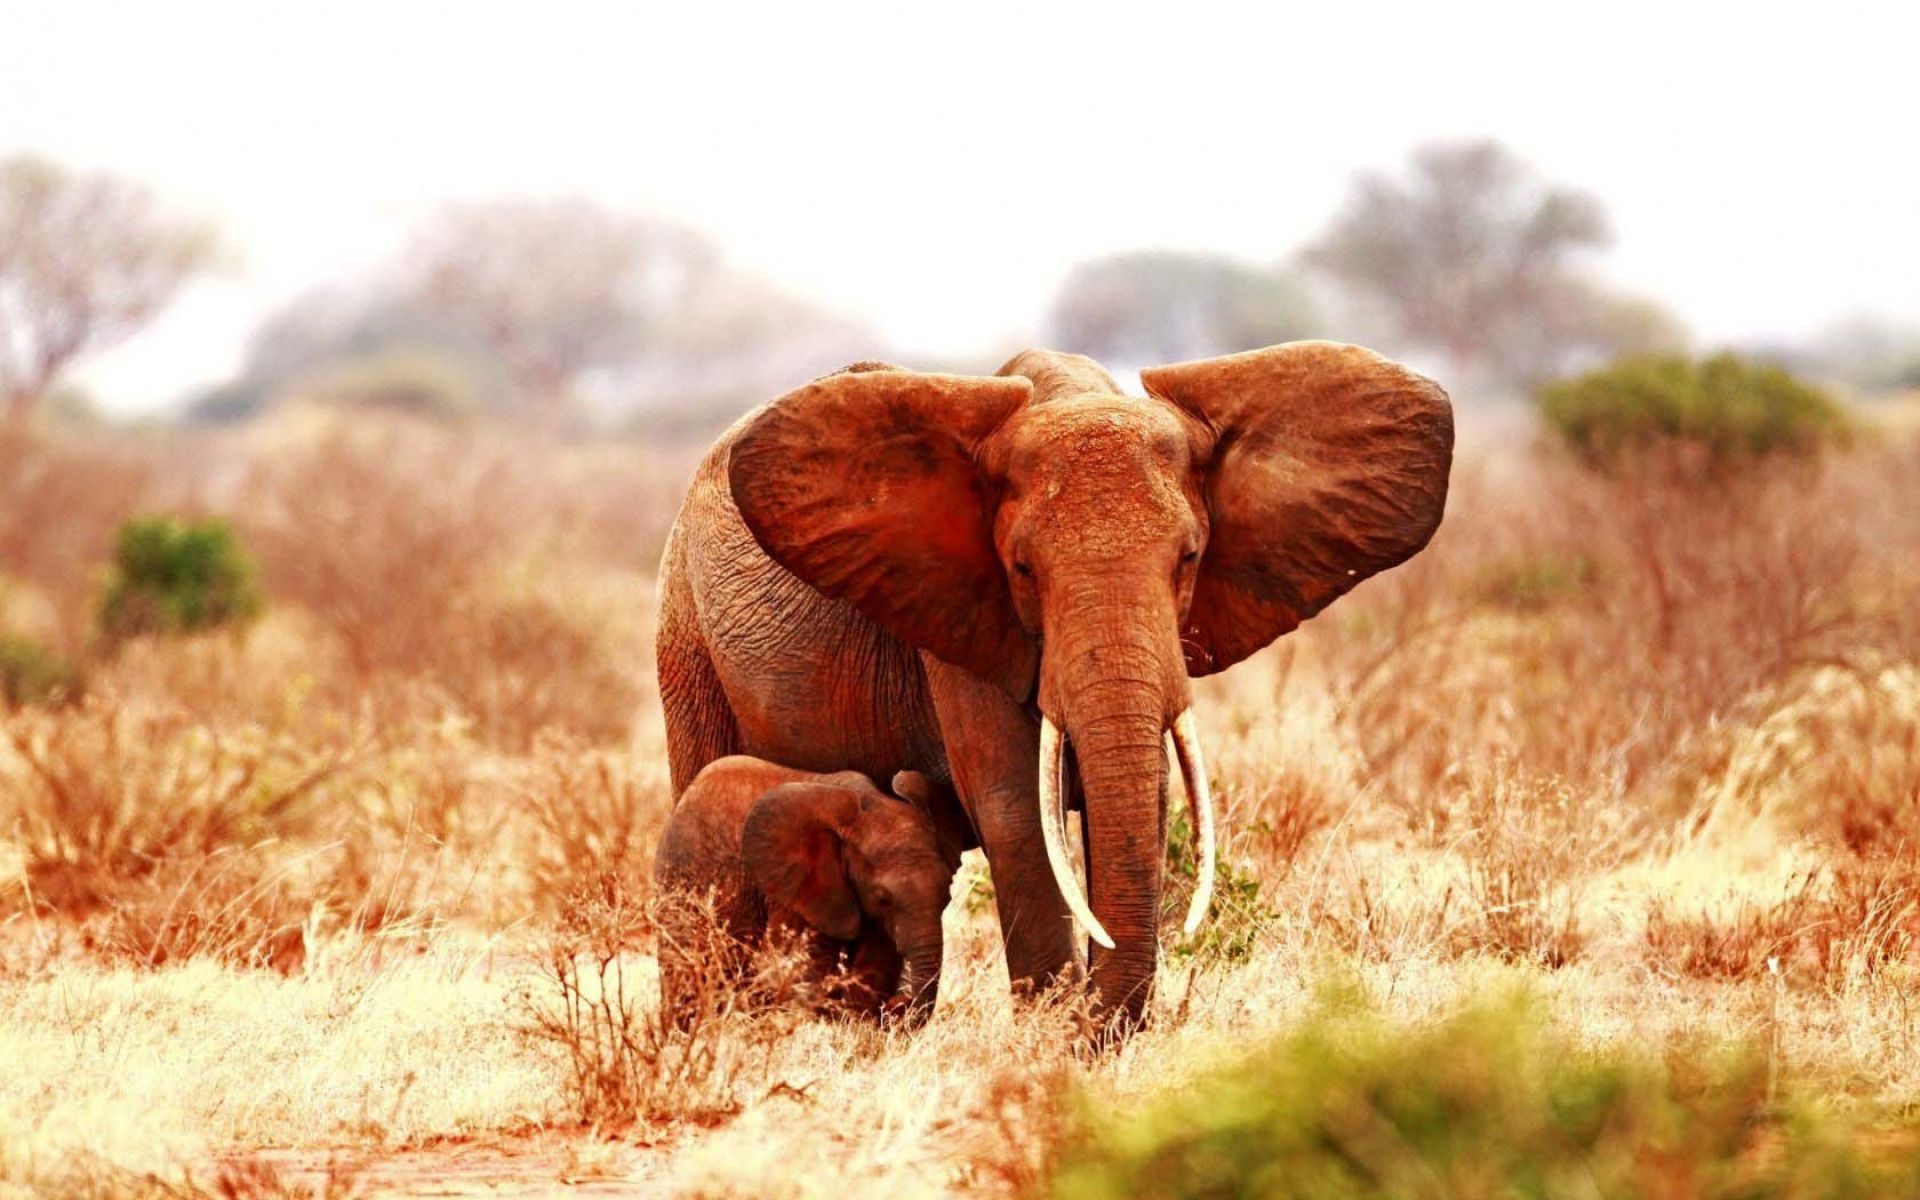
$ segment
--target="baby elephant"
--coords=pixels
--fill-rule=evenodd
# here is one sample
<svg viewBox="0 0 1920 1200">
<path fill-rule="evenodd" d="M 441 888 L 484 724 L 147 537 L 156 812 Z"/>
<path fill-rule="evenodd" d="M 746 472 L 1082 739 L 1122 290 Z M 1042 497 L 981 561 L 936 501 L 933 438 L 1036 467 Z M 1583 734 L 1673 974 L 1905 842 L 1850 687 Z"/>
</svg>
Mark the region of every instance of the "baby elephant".
<svg viewBox="0 0 1920 1200">
<path fill-rule="evenodd" d="M 677 804 L 657 852 L 653 875 L 661 890 L 713 894 L 716 914 L 733 939 L 755 945 L 770 927 L 798 933 L 808 945 L 815 971 L 840 1009 L 875 1018 L 897 1011 L 918 1020 L 930 1013 L 937 997 L 943 949 L 942 916 L 959 859 L 958 847 L 930 819 L 946 789 L 917 772 L 901 771 L 891 781 L 899 799 L 886 795 L 859 773 L 816 774 L 736 755 L 712 762 L 691 782 Z M 686 1012 L 695 970 L 664 939 L 660 956 L 663 1000 L 673 1012 Z"/>
</svg>

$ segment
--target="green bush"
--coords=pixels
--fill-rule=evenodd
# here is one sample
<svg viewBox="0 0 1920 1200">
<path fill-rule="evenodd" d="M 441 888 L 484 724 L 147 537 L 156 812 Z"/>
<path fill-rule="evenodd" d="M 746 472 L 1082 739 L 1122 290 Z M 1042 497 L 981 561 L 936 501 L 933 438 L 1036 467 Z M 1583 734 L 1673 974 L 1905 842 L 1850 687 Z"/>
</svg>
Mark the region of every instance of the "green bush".
<svg viewBox="0 0 1920 1200">
<path fill-rule="evenodd" d="M 100 628 L 112 640 L 145 635 L 189 633 L 248 623 L 264 607 L 252 562 L 229 527 L 219 520 L 188 521 L 162 516 L 128 521 L 119 531 L 112 570 L 100 608 Z"/>
<path fill-rule="evenodd" d="M 1593 563 L 1584 557 L 1548 553 L 1538 556 L 1514 555 L 1495 561 L 1479 572 L 1472 583 L 1472 597 L 1481 604 L 1520 613 L 1537 613 L 1548 609 L 1558 602 L 1575 598 L 1589 589 L 1594 579 Z"/>
<path fill-rule="evenodd" d="M 1278 918 L 1262 897 L 1260 878 L 1247 867 L 1238 866 L 1223 853 L 1218 856 L 1208 920 L 1190 937 L 1181 928 L 1198 879 L 1193 830 L 1185 809 L 1175 810 L 1169 822 L 1164 868 L 1168 885 L 1163 893 L 1161 919 L 1167 959 L 1177 965 L 1212 966 L 1242 962 L 1253 953 L 1261 933 Z"/>
<path fill-rule="evenodd" d="M 1619 1200 L 1664 1196 L 1711 1200 L 1819 1197 L 1829 1200 L 1920 1194 L 1920 1164 L 1910 1142 L 1877 1136 L 1873 1153 L 1832 1113 L 1773 1102 L 1765 1058 L 1745 1051 L 1669 1052 L 1664 1059 L 1622 1050 L 1593 1052 L 1552 1031 L 1521 995 L 1471 1005 L 1448 1019 L 1409 1029 L 1385 1020 L 1351 992 L 1328 994 L 1297 1031 L 1245 1053 L 1189 1084 L 1168 1088 L 1129 1111 L 1102 1114 L 1083 1100 L 1061 1148 L 1049 1193 L 1061 1200 L 1229 1197 L 1426 1200 L 1456 1197 Z"/>
<path fill-rule="evenodd" d="M 1803 455 L 1845 440 L 1851 431 L 1845 412 L 1835 400 L 1777 366 L 1724 353 L 1700 361 L 1675 354 L 1627 358 L 1590 373 L 1544 386 L 1535 398 L 1548 427 L 1581 458 L 1594 466 L 1613 467 L 1648 450 L 1666 446 L 1693 446 L 1711 468 L 1720 469 L 1775 455 Z"/>
<path fill-rule="evenodd" d="M 79 670 L 36 641 L 19 635 L 0 633 L 0 701 L 7 707 L 17 707 L 33 704 L 55 704 L 78 697 L 83 685 Z"/>
</svg>

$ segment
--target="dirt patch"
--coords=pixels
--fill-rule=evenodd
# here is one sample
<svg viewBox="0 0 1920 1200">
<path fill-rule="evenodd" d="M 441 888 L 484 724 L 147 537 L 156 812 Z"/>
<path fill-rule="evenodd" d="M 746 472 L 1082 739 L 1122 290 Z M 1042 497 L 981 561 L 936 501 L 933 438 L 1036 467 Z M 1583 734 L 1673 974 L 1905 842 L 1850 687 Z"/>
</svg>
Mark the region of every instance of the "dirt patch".
<svg viewBox="0 0 1920 1200">
<path fill-rule="evenodd" d="M 448 1138 L 399 1149 L 371 1149 L 364 1147 L 237 1150 L 217 1157 L 214 1168 L 217 1193 L 239 1196 L 304 1196 L 364 1200 L 388 1197 L 506 1197 L 564 1195 L 607 1197 L 663 1197 L 671 1194 L 664 1177 L 673 1153 L 668 1143 L 628 1139 L 607 1139 L 588 1132 L 544 1130 L 525 1134 L 491 1134 Z"/>
</svg>

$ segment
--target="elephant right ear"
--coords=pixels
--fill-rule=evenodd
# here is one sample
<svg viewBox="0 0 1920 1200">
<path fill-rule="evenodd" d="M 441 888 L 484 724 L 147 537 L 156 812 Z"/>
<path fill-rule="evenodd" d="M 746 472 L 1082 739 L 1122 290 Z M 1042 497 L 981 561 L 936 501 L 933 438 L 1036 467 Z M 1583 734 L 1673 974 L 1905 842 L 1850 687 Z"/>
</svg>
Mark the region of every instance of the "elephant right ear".
<svg viewBox="0 0 1920 1200">
<path fill-rule="evenodd" d="M 880 369 L 850 371 L 817 380 L 767 405 L 737 434 L 728 460 L 731 494 L 749 530 L 774 561 L 827 596 L 843 600 L 901 640 L 994 683 L 1020 701 L 1030 693 L 1038 662 L 1038 646 L 1019 620 L 992 533 L 996 487 L 975 461 L 979 443 L 1029 400 L 1032 384 L 1023 378 L 955 376 Z"/>
<path fill-rule="evenodd" d="M 810 926 L 840 941 L 858 937 L 862 913 L 844 867 L 841 843 L 859 816 L 860 799 L 852 790 L 832 784 L 792 783 L 771 788 L 750 808 L 742 836 L 742 858 L 749 880 L 771 902 L 796 914 Z"/>
</svg>

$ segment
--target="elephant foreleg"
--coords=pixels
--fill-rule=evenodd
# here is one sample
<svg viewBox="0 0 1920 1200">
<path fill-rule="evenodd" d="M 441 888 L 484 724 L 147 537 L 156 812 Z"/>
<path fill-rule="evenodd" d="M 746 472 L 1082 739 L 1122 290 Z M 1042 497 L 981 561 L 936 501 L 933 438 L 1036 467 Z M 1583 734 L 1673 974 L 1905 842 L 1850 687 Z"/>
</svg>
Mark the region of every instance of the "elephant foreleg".
<svg viewBox="0 0 1920 1200">
<path fill-rule="evenodd" d="M 997 688 L 964 671 L 922 655 L 955 789 L 972 822 L 990 866 L 1010 979 L 1016 994 L 1047 989 L 1064 973 L 1081 971 L 1070 913 L 1048 866 L 1038 808 L 1038 722 Z"/>
</svg>

